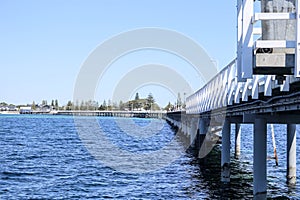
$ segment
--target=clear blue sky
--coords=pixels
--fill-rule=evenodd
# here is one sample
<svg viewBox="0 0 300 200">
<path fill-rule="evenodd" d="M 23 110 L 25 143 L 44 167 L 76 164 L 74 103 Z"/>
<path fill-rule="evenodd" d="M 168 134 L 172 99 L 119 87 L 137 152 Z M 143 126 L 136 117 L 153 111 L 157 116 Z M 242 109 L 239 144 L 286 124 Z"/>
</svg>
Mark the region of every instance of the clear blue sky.
<svg viewBox="0 0 300 200">
<path fill-rule="evenodd" d="M 217 62 L 219 70 L 236 57 L 236 1 L 164 0 L 55 0 L 29 0 L 25 1 L 17 0 L 1 0 L 0 5 L 0 75 L 0 102 L 4 101 L 15 104 L 30 103 L 34 100 L 39 103 L 44 99 L 48 100 L 57 99 L 63 104 L 72 99 L 74 86 L 80 67 L 91 51 L 105 40 L 123 31 L 146 27 L 156 27 L 169 29 L 177 31 L 193 39 L 203 47 L 211 58 Z M 155 88 L 154 96 L 159 104 L 165 104 L 168 100 L 173 101 L 170 96 L 163 96 L 164 91 Z M 101 101 L 111 98 L 108 91 L 100 91 L 96 100 Z M 145 88 L 139 91 L 142 97 L 152 89 Z M 195 80 L 192 85 L 195 90 L 202 85 Z M 144 64 L 152 60 L 140 60 L 139 64 Z M 157 56 L 154 59 L 156 63 L 161 56 Z M 163 56 L 165 61 L 169 56 Z M 185 74 L 187 78 L 193 75 Z"/>
</svg>

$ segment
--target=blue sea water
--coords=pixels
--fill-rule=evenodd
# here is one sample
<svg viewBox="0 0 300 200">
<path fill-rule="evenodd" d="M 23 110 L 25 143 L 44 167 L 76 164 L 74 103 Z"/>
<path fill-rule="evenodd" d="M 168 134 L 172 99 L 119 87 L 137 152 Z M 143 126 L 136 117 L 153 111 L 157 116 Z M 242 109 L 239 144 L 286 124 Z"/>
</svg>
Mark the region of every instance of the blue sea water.
<svg viewBox="0 0 300 200">
<path fill-rule="evenodd" d="M 252 162 L 253 158 L 252 135 L 253 126 L 247 125 L 243 126 L 241 155 L 240 159 L 234 159 L 232 150 L 231 186 L 224 188 L 220 186 L 220 146 L 216 146 L 214 150 L 206 160 L 206 164 L 200 165 L 197 159 L 183 148 L 178 148 L 176 153 L 172 151 L 166 156 L 175 157 L 181 155 L 171 163 L 160 169 L 143 173 L 124 173 L 109 167 L 91 155 L 78 134 L 73 117 L 67 116 L 19 115 L 0 115 L 0 199 L 104 199 L 108 198 L 115 199 L 221 199 L 219 198 L 242 199 L 252 198 Z M 167 124 L 157 119 L 123 119 L 127 127 L 119 128 L 115 118 L 99 118 L 95 119 L 105 127 L 106 137 L 123 150 L 138 153 L 150 153 L 163 148 L 170 143 L 176 132 Z M 275 166 L 274 160 L 268 160 L 268 198 L 284 197 L 295 199 L 300 199 L 300 192 L 299 183 L 293 188 L 287 186 L 285 182 L 286 154 L 286 127 L 282 125 L 275 125 L 277 148 L 279 160 L 279 166 Z M 144 128 L 145 133 L 152 136 L 145 139 L 145 134 L 141 133 L 143 137 L 139 138 L 126 134 L 126 129 L 133 130 L 135 125 Z M 151 133 L 150 123 L 160 125 L 161 131 L 155 134 Z M 269 129 L 268 136 L 268 155 L 273 156 L 273 149 Z M 107 150 L 106 156 L 114 157 L 113 152 Z M 299 154 L 297 154 L 297 163 L 300 167 Z M 300 145 L 297 145 L 297 153 L 300 152 Z M 300 172 L 299 167 L 297 171 L 298 181 Z M 179 147 L 181 141 L 177 141 Z M 297 140 L 300 141 L 298 133 Z"/>
</svg>

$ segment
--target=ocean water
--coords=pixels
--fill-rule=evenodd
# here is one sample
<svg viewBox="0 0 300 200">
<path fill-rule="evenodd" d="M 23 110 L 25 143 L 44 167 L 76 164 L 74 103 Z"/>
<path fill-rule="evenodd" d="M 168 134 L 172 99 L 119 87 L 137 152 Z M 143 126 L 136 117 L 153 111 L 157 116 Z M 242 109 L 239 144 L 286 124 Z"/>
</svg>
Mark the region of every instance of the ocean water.
<svg viewBox="0 0 300 200">
<path fill-rule="evenodd" d="M 180 140 L 173 143 L 179 147 L 175 150 L 160 156 L 159 161 L 175 158 L 171 162 L 158 169 L 144 171 L 134 170 L 135 166 L 130 165 L 130 174 L 109 165 L 89 152 L 88 148 L 78 132 L 72 116 L 16 115 L 0 115 L 0 199 L 133 199 L 252 199 L 252 187 L 253 183 L 252 172 L 253 149 L 252 144 L 252 125 L 243 125 L 242 132 L 241 155 L 239 159 L 234 159 L 232 150 L 232 156 L 231 185 L 224 187 L 220 184 L 220 145 L 216 146 L 204 163 L 200 163 L 190 152 L 183 148 Z M 173 140 L 176 132 L 166 123 L 157 119 L 122 119 L 122 126 L 116 122 L 116 118 L 104 118 L 98 117 L 97 121 L 102 127 L 105 133 L 105 137 L 122 150 L 130 152 L 134 155 L 148 155 L 153 152 L 157 152 L 170 144 Z M 286 127 L 282 125 L 275 125 L 276 141 L 279 160 L 279 166 L 275 166 L 275 160 L 268 160 L 268 198 L 280 198 L 300 199 L 300 190 L 299 183 L 294 187 L 288 187 L 285 182 L 286 154 L 285 148 L 286 144 Z M 118 151 L 113 151 L 102 146 L 101 153 L 106 158 L 114 159 Z M 269 129 L 268 136 L 268 156 L 273 156 L 273 148 Z M 297 163 L 300 167 L 299 159 L 300 145 L 297 145 Z M 132 130 L 141 130 L 135 127 L 140 127 L 142 131 L 132 134 Z M 298 179 L 300 174 L 299 167 L 297 171 Z M 128 163 L 130 163 L 130 159 L 124 157 Z M 152 128 L 153 125 L 161 131 Z M 296 138 L 300 141 L 299 134 Z"/>
</svg>

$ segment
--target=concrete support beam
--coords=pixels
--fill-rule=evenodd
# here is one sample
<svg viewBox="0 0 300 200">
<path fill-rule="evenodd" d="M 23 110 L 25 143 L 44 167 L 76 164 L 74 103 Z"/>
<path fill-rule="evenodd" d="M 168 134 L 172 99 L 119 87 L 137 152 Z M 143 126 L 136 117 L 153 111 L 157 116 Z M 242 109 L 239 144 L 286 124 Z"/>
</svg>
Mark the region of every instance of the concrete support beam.
<svg viewBox="0 0 300 200">
<path fill-rule="evenodd" d="M 230 121 L 227 119 L 225 119 L 225 120 L 222 131 L 222 148 L 221 167 L 221 181 L 225 183 L 231 182 L 230 181 Z"/>
<path fill-rule="evenodd" d="M 254 198 L 259 199 L 264 199 L 266 198 L 267 190 L 267 167 L 266 163 L 267 157 L 267 125 L 266 120 L 261 118 L 257 118 L 256 120 L 255 118 L 254 129 L 254 156 L 253 154 L 254 163 L 253 161 L 254 166 L 254 170 L 253 174 L 254 178 L 254 188 L 253 192 L 254 194 Z"/>
<path fill-rule="evenodd" d="M 235 126 L 235 158 L 239 158 L 240 154 L 240 150 L 241 136 L 241 125 L 238 123 L 236 123 Z"/>
<path fill-rule="evenodd" d="M 296 125 L 294 124 L 288 124 L 287 127 L 287 182 L 289 185 L 293 185 L 296 184 Z"/>
</svg>

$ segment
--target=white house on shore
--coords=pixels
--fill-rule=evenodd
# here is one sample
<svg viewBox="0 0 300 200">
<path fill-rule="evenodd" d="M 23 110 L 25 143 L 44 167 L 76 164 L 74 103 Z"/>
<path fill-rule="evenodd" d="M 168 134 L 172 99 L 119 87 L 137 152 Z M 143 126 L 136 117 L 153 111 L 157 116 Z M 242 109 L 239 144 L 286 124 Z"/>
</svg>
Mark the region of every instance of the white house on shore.
<svg viewBox="0 0 300 200">
<path fill-rule="evenodd" d="M 7 105 L 5 106 L 0 106 L 0 111 L 17 111 L 18 110 L 16 106 L 12 105 Z"/>
</svg>

